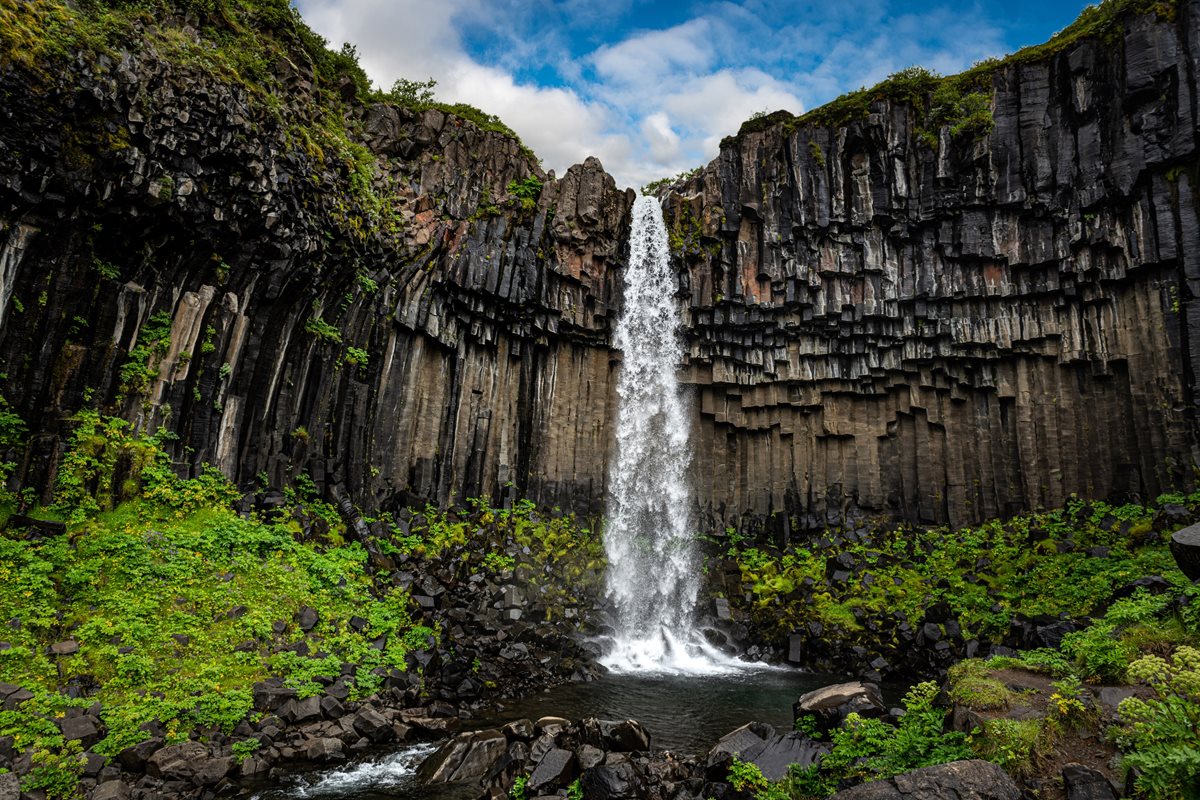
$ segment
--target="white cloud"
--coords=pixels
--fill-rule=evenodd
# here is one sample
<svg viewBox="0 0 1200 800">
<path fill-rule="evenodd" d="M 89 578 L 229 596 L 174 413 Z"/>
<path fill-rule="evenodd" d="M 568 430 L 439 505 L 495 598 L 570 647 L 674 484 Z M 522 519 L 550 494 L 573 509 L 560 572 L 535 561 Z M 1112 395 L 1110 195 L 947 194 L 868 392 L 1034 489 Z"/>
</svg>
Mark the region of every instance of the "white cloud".
<svg viewBox="0 0 1200 800">
<path fill-rule="evenodd" d="M 346 40 L 357 44 L 364 69 L 382 87 L 399 78 L 436 78 L 439 99 L 472 104 L 503 119 L 558 174 L 589 155 L 597 155 L 621 185 L 637 185 L 705 163 L 716 156 L 719 142 L 754 113 L 785 108 L 795 113 L 916 63 L 949 73 L 1004 50 L 999 32 L 985 23 L 977 7 L 934 8 L 920 13 L 889 14 L 890 0 L 844 0 L 833 4 L 820 0 L 751 0 L 707 4 L 690 20 L 666 28 L 639 31 L 571 59 L 571 36 L 586 24 L 607 24 L 632 14 L 637 4 L 627 0 L 602 8 L 581 0 L 297 0 L 306 20 L 336 47 Z M 494 42 L 487 64 L 472 58 L 463 40 L 464 31 L 481 31 Z M 525 74 L 557 74 L 560 86 L 541 86 L 514 78 L 514 68 Z"/>
<path fill-rule="evenodd" d="M 640 85 L 680 73 L 694 73 L 711 69 L 715 56 L 711 43 L 717 27 L 710 19 L 701 17 L 668 29 L 636 34 L 614 45 L 601 47 L 593 54 L 591 59 L 599 75 L 605 80 L 627 85 Z"/>
<path fill-rule="evenodd" d="M 678 160 L 681 154 L 680 145 L 680 138 L 671 126 L 669 117 L 665 113 L 657 112 L 643 119 L 641 125 L 641 133 L 649 148 L 649 153 L 654 162 L 664 165 L 671 164 Z"/>
</svg>

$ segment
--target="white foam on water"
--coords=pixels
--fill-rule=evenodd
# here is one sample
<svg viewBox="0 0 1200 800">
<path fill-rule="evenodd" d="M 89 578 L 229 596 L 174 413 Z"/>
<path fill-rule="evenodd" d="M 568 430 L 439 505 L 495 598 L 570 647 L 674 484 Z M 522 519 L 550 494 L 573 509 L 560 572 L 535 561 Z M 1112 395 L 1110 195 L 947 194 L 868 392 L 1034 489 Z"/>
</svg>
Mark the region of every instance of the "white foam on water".
<svg viewBox="0 0 1200 800">
<path fill-rule="evenodd" d="M 755 662 L 746 662 L 730 656 L 709 644 L 692 631 L 686 632 L 686 639 L 681 639 L 677 633 L 664 628 L 653 635 L 641 638 L 625 638 L 614 640 L 601 662 L 616 674 L 657 675 L 716 676 L 742 673 L 752 669 L 771 669 L 768 665 Z"/>
<path fill-rule="evenodd" d="M 287 796 L 303 798 L 337 797 L 361 791 L 394 789 L 410 783 L 420 763 L 436 749 L 436 744 L 421 744 L 381 757 L 356 763 L 339 769 L 296 777 L 294 784 L 287 788 Z M 252 800 L 265 800 L 279 795 L 275 792 L 253 795 Z"/>
</svg>

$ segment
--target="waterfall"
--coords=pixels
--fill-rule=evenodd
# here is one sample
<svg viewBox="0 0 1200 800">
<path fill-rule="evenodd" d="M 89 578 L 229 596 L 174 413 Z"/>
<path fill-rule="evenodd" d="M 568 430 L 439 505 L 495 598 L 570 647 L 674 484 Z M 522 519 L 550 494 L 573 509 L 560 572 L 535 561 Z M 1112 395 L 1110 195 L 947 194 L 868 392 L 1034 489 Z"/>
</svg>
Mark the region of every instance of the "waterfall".
<svg viewBox="0 0 1200 800">
<path fill-rule="evenodd" d="M 615 637 L 604 663 L 612 669 L 630 671 L 712 672 L 729 670 L 734 663 L 709 646 L 694 629 L 694 612 L 699 583 L 699 562 L 694 545 L 694 502 L 688 473 L 691 461 L 689 405 L 675 374 L 683 360 L 675 276 L 670 267 L 667 235 L 658 201 L 652 197 L 639 197 L 633 206 L 629 265 L 624 278 L 624 310 L 617 324 L 614 344 L 624 355 L 617 388 L 619 398 L 616 425 L 616 447 L 610 471 L 604 543 L 608 560 L 607 595 L 615 610 Z"/>
</svg>

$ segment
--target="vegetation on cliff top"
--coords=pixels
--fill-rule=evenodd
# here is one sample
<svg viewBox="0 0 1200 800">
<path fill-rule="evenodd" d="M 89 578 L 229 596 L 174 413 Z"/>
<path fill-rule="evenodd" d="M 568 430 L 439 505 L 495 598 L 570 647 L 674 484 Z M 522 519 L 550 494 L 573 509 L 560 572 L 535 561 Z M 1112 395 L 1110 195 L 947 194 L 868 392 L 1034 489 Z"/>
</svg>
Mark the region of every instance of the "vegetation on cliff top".
<svg viewBox="0 0 1200 800">
<path fill-rule="evenodd" d="M 99 76 L 111 71 L 124 52 L 147 53 L 153 58 L 240 88 L 260 119 L 285 130 L 289 148 L 305 155 L 317 171 L 308 178 L 318 187 L 334 179 L 340 190 L 332 214 L 343 238 L 356 242 L 375 237 L 391 239 L 403 228 L 394 203 L 395 190 L 381 160 L 362 144 L 361 124 L 350 111 L 354 105 L 393 104 L 418 112 L 435 109 L 514 140 L 531 166 L 538 160 L 514 132 L 496 117 L 466 104 L 441 102 L 433 96 L 433 81 L 398 80 L 390 91 L 376 91 L 358 61 L 356 49 L 348 43 L 336 50 L 310 28 L 286 0 L 0 0 L 0 68 L 18 68 L 46 87 L 70 88 L 81 66 Z M 128 146 L 127 132 L 116 132 L 117 150 Z"/>
<path fill-rule="evenodd" d="M 921 67 L 911 67 L 896 73 L 872 87 L 855 90 L 798 116 L 784 110 L 758 115 L 742 124 L 736 137 L 729 137 L 724 144 L 742 136 L 782 125 L 788 134 L 801 127 L 838 127 L 866 118 L 874 102 L 886 100 L 911 105 L 923 122 L 922 141 L 936 145 L 936 129 L 949 124 L 956 134 L 967 132 L 983 133 L 990 129 L 990 102 L 993 78 L 997 72 L 1011 66 L 1041 61 L 1066 50 L 1086 38 L 1097 38 L 1106 43 L 1115 43 L 1123 33 L 1125 24 L 1131 16 L 1151 13 L 1168 20 L 1174 19 L 1178 0 L 1102 0 L 1097 4 L 1086 7 L 1074 22 L 1042 44 L 1027 47 L 1002 58 L 989 58 L 958 74 L 943 76 Z"/>
</svg>

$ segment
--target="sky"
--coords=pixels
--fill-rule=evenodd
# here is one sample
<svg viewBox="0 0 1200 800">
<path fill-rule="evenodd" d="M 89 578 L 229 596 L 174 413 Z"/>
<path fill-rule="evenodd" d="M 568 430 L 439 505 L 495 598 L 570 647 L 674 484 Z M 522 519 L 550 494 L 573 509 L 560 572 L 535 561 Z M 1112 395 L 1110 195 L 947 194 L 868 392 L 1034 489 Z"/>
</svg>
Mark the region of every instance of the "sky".
<svg viewBox="0 0 1200 800">
<path fill-rule="evenodd" d="M 349 41 L 357 47 L 363 67 L 380 88 L 389 88 L 397 78 L 437 80 L 436 99 L 470 104 L 502 118 L 558 176 L 590 155 L 597 156 L 621 186 L 637 186 L 707 163 L 717 155 L 719 142 L 755 113 L 783 109 L 799 114 L 853 89 L 871 85 L 908 66 L 921 65 L 945 74 L 963 70 L 976 61 L 1044 41 L 1076 19 L 1085 0 L 979 0 L 909 3 L 892 0 L 746 0 L 734 1 L 598 0 L 294 0 L 307 22 L 336 48 Z"/>
</svg>

